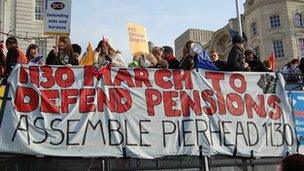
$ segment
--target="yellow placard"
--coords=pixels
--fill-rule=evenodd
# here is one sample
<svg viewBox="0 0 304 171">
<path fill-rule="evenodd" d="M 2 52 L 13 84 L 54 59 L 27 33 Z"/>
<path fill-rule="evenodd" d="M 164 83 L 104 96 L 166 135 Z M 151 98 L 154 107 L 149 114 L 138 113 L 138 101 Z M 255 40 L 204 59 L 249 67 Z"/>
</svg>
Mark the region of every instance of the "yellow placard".
<svg viewBox="0 0 304 171">
<path fill-rule="evenodd" d="M 1 85 L 0 88 L 0 97 L 4 98 L 2 97 L 4 97 L 5 89 L 6 87 Z M 0 109 L 2 109 L 2 105 L 3 101 L 4 100 L 0 99 Z"/>
<path fill-rule="evenodd" d="M 144 26 L 138 24 L 128 23 L 128 31 L 130 44 L 131 52 L 132 54 L 141 53 L 149 53 L 148 41 L 146 29 Z"/>
</svg>

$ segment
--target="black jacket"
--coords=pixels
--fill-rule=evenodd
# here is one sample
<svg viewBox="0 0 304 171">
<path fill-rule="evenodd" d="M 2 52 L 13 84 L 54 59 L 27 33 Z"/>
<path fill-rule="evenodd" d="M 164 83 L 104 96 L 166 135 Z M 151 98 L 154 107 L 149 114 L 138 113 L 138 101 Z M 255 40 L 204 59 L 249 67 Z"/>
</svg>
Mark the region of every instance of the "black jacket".
<svg viewBox="0 0 304 171">
<path fill-rule="evenodd" d="M 169 69 L 179 69 L 180 65 L 180 62 L 173 56 L 172 55 L 171 59 L 165 61 L 167 61 L 169 66 L 168 65 Z"/>
<path fill-rule="evenodd" d="M 17 64 L 19 55 L 18 47 L 17 46 L 13 46 L 15 47 L 12 47 L 8 50 L 6 60 L 6 67 L 5 67 L 6 69 L 4 75 L 8 76 L 10 73 L 14 65 L 15 66 Z"/>
<path fill-rule="evenodd" d="M 214 65 L 221 71 L 226 71 L 227 69 L 227 63 L 226 62 L 221 60 L 216 60 L 218 61 L 213 61 Z"/>
<path fill-rule="evenodd" d="M 241 48 L 235 45 L 234 45 L 231 50 L 228 57 L 227 62 L 227 70 L 230 71 L 248 71 L 248 68 L 244 68 L 245 60 L 246 59 L 244 53 L 244 49 Z"/>
<path fill-rule="evenodd" d="M 267 68 L 261 61 L 257 60 L 252 60 L 254 61 L 248 62 L 248 63 L 251 71 L 256 72 L 269 72 Z"/>
<path fill-rule="evenodd" d="M 186 56 L 184 57 L 183 57 L 180 63 L 180 69 L 188 70 L 192 70 L 192 69 L 196 68 L 197 58 L 197 56 L 194 57 Z"/>
<path fill-rule="evenodd" d="M 65 65 L 60 58 L 58 54 L 57 57 L 54 52 L 54 50 L 51 50 L 46 59 L 46 64 L 49 65 Z M 69 55 L 69 59 L 68 63 L 72 65 L 77 65 L 79 64 L 78 60 L 76 56 L 76 54 L 74 54 L 74 55 L 70 57 Z M 61 53 L 63 52 L 58 52 Z"/>
</svg>

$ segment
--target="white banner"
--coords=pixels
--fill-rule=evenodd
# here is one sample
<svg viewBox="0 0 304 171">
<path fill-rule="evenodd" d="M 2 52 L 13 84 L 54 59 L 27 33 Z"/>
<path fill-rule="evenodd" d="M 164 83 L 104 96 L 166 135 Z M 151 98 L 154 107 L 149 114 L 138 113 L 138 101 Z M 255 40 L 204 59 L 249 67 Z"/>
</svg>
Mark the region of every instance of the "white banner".
<svg viewBox="0 0 304 171">
<path fill-rule="evenodd" d="M 199 155 L 200 146 L 204 155 L 267 156 L 283 156 L 287 153 L 295 153 L 297 145 L 290 107 L 283 89 L 281 75 L 277 76 L 271 73 L 231 73 L 211 72 L 200 70 L 188 71 L 160 69 L 122 69 L 116 68 L 106 69 L 96 73 L 91 67 L 81 68 L 39 66 L 24 67 L 17 66 L 9 79 L 10 85 L 9 96 L 11 100 L 7 102 L 0 130 L 0 151 L 5 152 L 39 155 L 64 156 L 81 156 L 120 157 L 124 156 L 143 158 L 153 158 L 172 155 Z"/>
<path fill-rule="evenodd" d="M 44 25 L 44 33 L 50 35 L 69 35 L 70 33 L 71 19 L 71 0 L 46 0 L 45 2 L 45 6 Z"/>
</svg>

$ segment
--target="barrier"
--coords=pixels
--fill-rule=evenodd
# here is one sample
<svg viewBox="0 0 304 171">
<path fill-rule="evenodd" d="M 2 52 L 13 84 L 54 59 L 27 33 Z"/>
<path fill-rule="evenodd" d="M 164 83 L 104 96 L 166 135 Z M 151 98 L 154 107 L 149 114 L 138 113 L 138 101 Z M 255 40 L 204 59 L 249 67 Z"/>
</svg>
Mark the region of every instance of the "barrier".
<svg viewBox="0 0 304 171">
<path fill-rule="evenodd" d="M 278 163 L 279 159 L 272 159 L 274 160 L 266 159 L 255 159 L 255 157 L 243 157 L 231 159 L 228 158 L 215 156 L 210 158 L 208 163 L 205 158 L 192 156 L 192 157 L 181 156 L 173 157 L 174 156 L 169 157 L 165 157 L 160 159 L 158 158 L 153 160 L 137 159 L 128 159 L 126 155 L 124 159 L 120 159 L 98 158 L 92 159 L 70 158 L 49 158 L 51 157 L 38 158 L 30 156 L 26 156 L 24 160 L 25 165 L 34 165 L 30 162 L 41 161 L 50 161 L 50 159 L 54 160 L 56 164 L 56 162 L 62 162 L 67 164 L 66 160 L 67 161 L 71 160 L 71 167 L 75 166 L 75 167 L 81 167 L 79 161 L 87 161 L 86 165 L 92 161 L 97 168 L 103 170 L 119 170 L 124 169 L 127 167 L 121 168 L 117 167 L 122 165 L 120 164 L 125 162 L 129 166 L 129 170 L 143 170 L 160 169 L 189 168 L 193 168 L 208 169 L 209 167 L 214 168 L 228 166 L 240 166 L 244 168 L 251 167 L 261 164 L 261 165 L 276 164 Z M 172 158 L 173 160 L 171 166 L 167 166 L 170 162 Z M 51 163 L 49 168 L 52 168 Z M 17 158 L 21 156 L 19 156 L 12 158 Z M 182 164 L 176 164 L 180 162 Z M 55 167 L 53 163 L 53 167 Z M 63 168 L 65 167 L 59 166 Z"/>
</svg>

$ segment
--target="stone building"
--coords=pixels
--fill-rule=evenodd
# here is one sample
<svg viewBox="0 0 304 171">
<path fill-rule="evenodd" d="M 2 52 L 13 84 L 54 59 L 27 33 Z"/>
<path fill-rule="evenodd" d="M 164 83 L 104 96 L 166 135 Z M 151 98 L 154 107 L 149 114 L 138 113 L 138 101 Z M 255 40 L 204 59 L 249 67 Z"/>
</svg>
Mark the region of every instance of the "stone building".
<svg viewBox="0 0 304 171">
<path fill-rule="evenodd" d="M 234 19 L 230 19 L 227 25 L 222 28 L 218 30 L 214 33 L 212 39 L 203 47 L 209 51 L 211 50 L 215 50 L 218 52 L 220 60 L 226 60 L 226 57 L 227 59 L 229 53 L 232 46 L 232 37 L 237 34 L 238 34 L 238 31 L 236 31 L 238 28 L 238 23 L 236 18 L 232 18 Z"/>
<path fill-rule="evenodd" d="M 293 58 L 299 58 L 304 57 L 304 0 L 248 0 L 244 3 L 245 8 L 243 26 L 243 28 L 246 33 L 248 37 L 247 48 L 254 49 L 259 56 L 260 56 L 262 60 L 268 57 L 271 53 L 275 53 L 277 59 L 278 69 L 280 68 L 289 61 Z"/>
<path fill-rule="evenodd" d="M 55 39 L 44 35 L 44 20 L 43 22 L 44 14 L 44 0 L 0 0 L 0 17 L 1 23 L 0 30 L 2 34 L 0 34 L 0 40 L 4 40 L 8 37 L 3 34 L 4 33 L 16 36 L 18 40 L 20 46 L 25 51 L 28 45 L 32 43 L 36 43 L 40 48 L 40 53 L 45 55 L 50 51 L 55 44 Z"/>
<path fill-rule="evenodd" d="M 213 31 L 196 29 L 189 29 L 182 34 L 176 39 L 175 40 L 175 55 L 177 59 L 181 59 L 183 55 L 183 48 L 185 45 L 187 41 L 191 40 L 196 42 L 200 42 L 203 46 L 204 45 L 209 41 L 210 41 L 212 37 L 214 32 Z"/>
<path fill-rule="evenodd" d="M 247 41 L 245 45 L 246 49 L 251 49 L 259 56 L 261 60 L 264 60 L 273 53 L 276 55 L 277 60 L 277 70 L 283 67 L 286 63 L 294 58 L 299 58 L 304 57 L 304 0 L 246 0 L 244 5 L 245 9 L 242 17 L 242 23 L 243 31 L 247 37 Z M 205 47 L 207 50 L 216 49 L 219 53 L 221 58 L 225 60 L 228 56 L 229 51 L 232 45 L 231 43 L 231 39 L 237 32 L 237 19 L 231 19 L 227 25 L 215 32 L 211 40 Z"/>
</svg>

